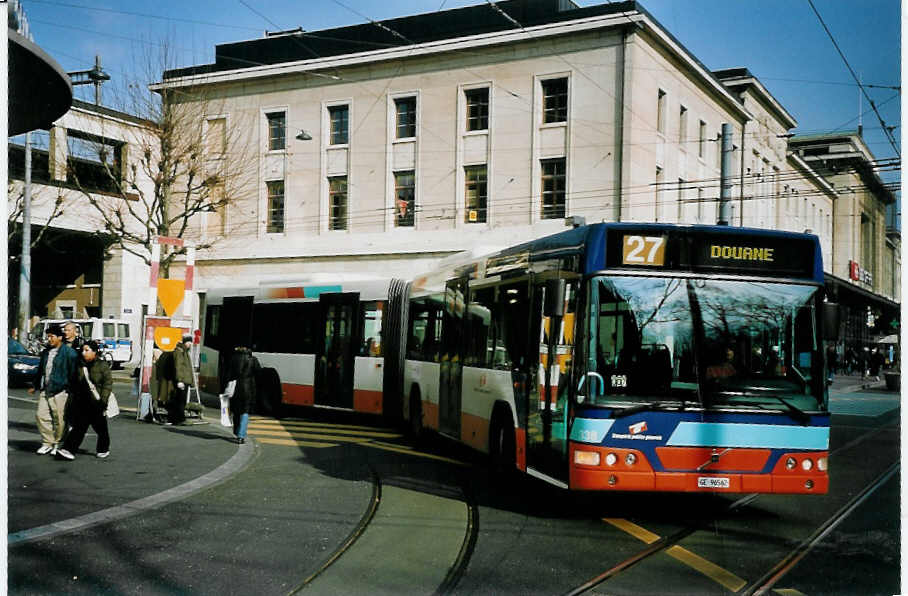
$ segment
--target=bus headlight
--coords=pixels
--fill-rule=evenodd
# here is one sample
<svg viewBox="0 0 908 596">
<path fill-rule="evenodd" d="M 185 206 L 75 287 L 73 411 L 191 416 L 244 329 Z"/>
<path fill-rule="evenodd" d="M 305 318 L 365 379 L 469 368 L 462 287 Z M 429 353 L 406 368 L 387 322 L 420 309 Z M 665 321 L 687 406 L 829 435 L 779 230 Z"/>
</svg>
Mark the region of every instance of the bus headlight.
<svg viewBox="0 0 908 596">
<path fill-rule="evenodd" d="M 574 463 L 579 465 L 594 466 L 599 466 L 600 462 L 600 454 L 597 452 L 581 451 L 579 450 L 574 452 Z"/>
<path fill-rule="evenodd" d="M 605 461 L 607 465 L 612 466 L 617 462 L 617 455 L 614 453 L 608 453 L 606 456 Z"/>
<path fill-rule="evenodd" d="M 787 469 L 792 470 L 796 467 L 796 462 L 795 458 L 791 457 L 788 457 L 785 464 Z"/>
<path fill-rule="evenodd" d="M 810 458 L 805 458 L 802 462 L 802 469 L 805 471 L 810 471 L 813 467 L 813 460 L 809 459 Z"/>
<path fill-rule="evenodd" d="M 827 471 L 827 458 L 825 457 L 820 457 L 817 461 L 817 467 L 819 471 L 823 472 Z"/>
<path fill-rule="evenodd" d="M 636 463 L 637 459 L 637 458 L 636 454 L 632 453 L 628 453 L 625 458 L 625 462 L 627 466 L 632 466 Z"/>
</svg>

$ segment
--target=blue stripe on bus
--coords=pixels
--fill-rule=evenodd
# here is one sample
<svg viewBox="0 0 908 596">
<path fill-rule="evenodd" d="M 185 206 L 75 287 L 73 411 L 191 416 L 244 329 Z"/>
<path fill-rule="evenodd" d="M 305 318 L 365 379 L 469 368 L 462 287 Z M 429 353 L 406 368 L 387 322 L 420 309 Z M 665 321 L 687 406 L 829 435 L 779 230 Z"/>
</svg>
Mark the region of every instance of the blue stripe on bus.
<svg viewBox="0 0 908 596">
<path fill-rule="evenodd" d="M 571 430 L 570 439 L 574 441 L 596 444 L 600 444 L 605 438 L 614 423 L 614 419 L 601 419 L 575 418 Z"/>
<path fill-rule="evenodd" d="M 316 298 L 323 293 L 338 293 L 342 292 L 342 286 L 338 285 L 333 286 L 307 286 L 303 287 L 304 298 Z"/>
<path fill-rule="evenodd" d="M 666 444 L 673 446 L 709 446 L 733 447 L 788 449 L 803 449 L 826 450 L 829 444 L 829 427 L 809 427 L 786 425 L 736 424 L 681 422 L 669 438 Z"/>
</svg>

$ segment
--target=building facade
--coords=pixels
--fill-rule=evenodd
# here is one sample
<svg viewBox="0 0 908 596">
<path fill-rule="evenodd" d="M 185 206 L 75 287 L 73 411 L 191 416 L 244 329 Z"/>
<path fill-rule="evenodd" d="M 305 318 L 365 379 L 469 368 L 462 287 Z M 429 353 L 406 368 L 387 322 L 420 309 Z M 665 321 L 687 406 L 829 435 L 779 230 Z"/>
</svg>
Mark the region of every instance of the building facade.
<svg viewBox="0 0 908 596">
<path fill-rule="evenodd" d="M 125 181 L 138 152 L 139 139 L 150 135 L 152 123 L 118 111 L 75 100 L 71 108 L 47 129 L 39 129 L 31 132 L 31 225 L 34 244 L 31 253 L 31 320 L 45 317 L 64 318 L 102 317 L 127 319 L 137 335 L 141 326 L 143 307 L 147 308 L 149 268 L 139 255 L 110 247 L 103 220 L 90 200 L 127 211 L 126 202 L 135 200 Z M 21 225 L 21 208 L 25 177 L 25 149 L 23 137 L 15 137 L 8 143 L 9 185 L 9 219 Z M 20 267 L 10 267 L 8 283 L 10 298 L 18 294 Z M 21 248 L 21 236 L 17 233 L 11 237 L 8 248 L 17 263 Z M 129 179 L 146 192 L 154 182 L 140 174 Z M 10 329 L 16 329 L 15 309 L 10 308 Z M 137 220 L 135 232 L 142 231 Z"/>
<path fill-rule="evenodd" d="M 479 253 L 562 230 L 582 216 L 587 221 L 649 221 L 715 224 L 718 218 L 722 168 L 722 125 L 732 127 L 731 169 L 724 173 L 732 188 L 730 224 L 816 233 L 821 241 L 830 294 L 843 302 L 853 294 L 846 319 L 849 339 L 869 341 L 882 330 L 899 299 L 898 227 L 883 217 L 891 198 L 873 171 L 875 162 L 858 136 L 849 137 L 858 154 L 846 160 L 822 159 L 789 133 L 798 122 L 745 67 L 711 72 L 635 1 L 580 7 L 567 0 L 507 0 L 500 2 L 323 31 L 266 33 L 265 38 L 218 45 L 214 63 L 167 71 L 152 88 L 175 108 L 199 121 L 210 180 L 237 169 L 243 182 L 219 189 L 227 205 L 196 216 L 184 237 L 205 248 L 195 258 L 197 289 L 251 285 L 318 274 L 411 276 L 464 249 Z M 102 312 L 141 312 L 148 269 L 104 261 Z M 881 321 L 868 328 L 867 306 Z M 864 315 L 864 328 L 857 328 L 858 312 Z"/>
</svg>

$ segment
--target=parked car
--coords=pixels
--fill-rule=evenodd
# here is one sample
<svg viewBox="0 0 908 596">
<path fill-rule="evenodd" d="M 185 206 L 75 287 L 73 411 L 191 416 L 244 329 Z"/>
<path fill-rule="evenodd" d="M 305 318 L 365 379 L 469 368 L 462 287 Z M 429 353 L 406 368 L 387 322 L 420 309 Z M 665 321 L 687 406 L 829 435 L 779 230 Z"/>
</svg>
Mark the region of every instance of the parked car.
<svg viewBox="0 0 908 596">
<path fill-rule="evenodd" d="M 8 340 L 8 386 L 20 386 L 31 383 L 36 372 L 40 360 L 39 356 L 25 348 L 20 342 L 10 337 Z"/>
</svg>

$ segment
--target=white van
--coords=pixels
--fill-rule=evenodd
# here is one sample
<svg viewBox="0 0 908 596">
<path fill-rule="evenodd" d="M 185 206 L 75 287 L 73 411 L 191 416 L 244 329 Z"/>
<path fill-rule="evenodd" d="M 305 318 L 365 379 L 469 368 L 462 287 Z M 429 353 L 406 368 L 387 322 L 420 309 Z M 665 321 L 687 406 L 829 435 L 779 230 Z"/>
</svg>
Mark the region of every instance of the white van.
<svg viewBox="0 0 908 596">
<path fill-rule="evenodd" d="M 94 340 L 103 345 L 103 356 L 111 363 L 114 368 L 118 368 L 132 359 L 133 353 L 133 341 L 130 334 L 130 323 L 122 319 L 87 318 L 89 319 L 44 319 L 38 322 L 32 330 L 31 335 L 31 341 L 43 342 L 47 326 L 51 324 L 61 324 L 71 321 L 78 325 L 81 338 Z"/>
</svg>

